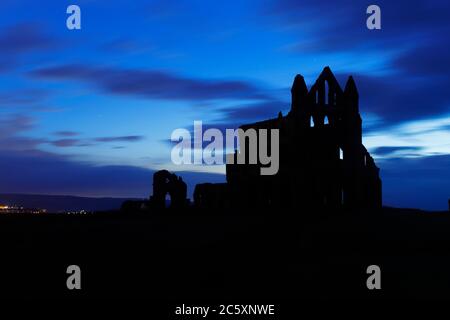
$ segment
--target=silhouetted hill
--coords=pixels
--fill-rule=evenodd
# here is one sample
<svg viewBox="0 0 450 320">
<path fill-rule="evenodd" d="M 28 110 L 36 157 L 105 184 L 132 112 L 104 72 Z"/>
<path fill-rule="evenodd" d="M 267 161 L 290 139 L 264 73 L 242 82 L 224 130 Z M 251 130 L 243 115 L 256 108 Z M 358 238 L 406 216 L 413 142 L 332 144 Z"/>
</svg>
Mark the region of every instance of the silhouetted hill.
<svg viewBox="0 0 450 320">
<path fill-rule="evenodd" d="M 115 210 L 119 209 L 125 200 L 131 200 L 128 198 L 96 198 L 72 196 L 52 195 L 42 195 L 20 194 L 0 194 L 0 203 L 8 205 L 19 205 L 28 208 L 37 208 L 46 209 L 50 212 L 71 211 L 77 211 L 81 210 L 92 211 L 98 211 Z"/>
<path fill-rule="evenodd" d="M 257 210 L 250 212 L 201 210 L 191 207 L 185 210 L 158 210 L 151 213 L 123 213 L 116 212 L 94 215 L 0 215 L 0 250 L 2 257 L 0 268 L 0 297 L 115 298 L 142 298 L 184 302 L 190 299 L 198 301 L 249 301 L 279 301 L 285 308 L 287 300 L 320 299 L 449 299 L 450 269 L 450 214 L 446 212 L 429 212 L 411 209 L 386 208 L 375 211 L 282 211 L 278 212 Z M 77 293 L 66 289 L 66 267 L 75 263 L 82 268 L 83 289 Z M 372 291 L 366 288 L 367 267 L 374 264 L 381 267 L 382 290 Z"/>
</svg>

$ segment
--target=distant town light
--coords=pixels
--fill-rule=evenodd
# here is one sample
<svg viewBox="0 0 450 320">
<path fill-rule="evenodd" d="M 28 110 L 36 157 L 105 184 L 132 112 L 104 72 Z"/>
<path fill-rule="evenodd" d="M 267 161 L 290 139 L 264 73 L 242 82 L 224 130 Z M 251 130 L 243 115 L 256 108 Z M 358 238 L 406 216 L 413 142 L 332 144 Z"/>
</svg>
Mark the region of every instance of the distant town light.
<svg viewBox="0 0 450 320">
<path fill-rule="evenodd" d="M 22 206 L 12 205 L 8 205 L 0 204 L 0 213 L 5 214 L 44 214 L 48 211 L 46 209 L 32 208 L 25 208 Z"/>
</svg>

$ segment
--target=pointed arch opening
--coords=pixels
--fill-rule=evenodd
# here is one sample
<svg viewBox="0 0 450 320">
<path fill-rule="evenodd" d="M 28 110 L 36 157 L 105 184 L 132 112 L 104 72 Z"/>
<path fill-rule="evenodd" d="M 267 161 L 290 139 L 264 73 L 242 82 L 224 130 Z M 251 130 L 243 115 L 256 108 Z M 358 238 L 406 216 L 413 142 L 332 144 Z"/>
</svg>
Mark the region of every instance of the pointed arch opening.
<svg viewBox="0 0 450 320">
<path fill-rule="evenodd" d="M 166 208 L 170 207 L 172 203 L 172 198 L 170 193 L 168 191 L 165 196 L 165 202 L 164 204 Z"/>
</svg>

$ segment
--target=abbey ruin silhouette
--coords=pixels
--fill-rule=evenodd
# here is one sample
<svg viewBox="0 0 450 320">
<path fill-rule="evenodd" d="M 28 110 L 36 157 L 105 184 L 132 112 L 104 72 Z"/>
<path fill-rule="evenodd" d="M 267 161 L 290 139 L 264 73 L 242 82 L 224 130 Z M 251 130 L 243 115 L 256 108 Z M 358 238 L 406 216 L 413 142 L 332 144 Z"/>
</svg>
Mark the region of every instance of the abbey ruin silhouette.
<svg viewBox="0 0 450 320">
<path fill-rule="evenodd" d="M 152 203 L 152 206 L 160 209 L 165 208 L 166 204 L 166 196 L 169 195 L 171 202 L 171 207 L 176 208 L 181 208 L 187 205 L 187 187 L 186 183 L 182 179 L 182 178 L 166 170 L 161 170 L 154 173 L 153 178 L 153 194 L 150 198 L 150 203 Z"/>
<path fill-rule="evenodd" d="M 280 134 L 279 149 L 279 172 L 274 175 L 260 175 L 261 164 L 237 164 L 237 160 L 226 166 L 226 183 L 205 183 L 197 185 L 194 192 L 194 203 L 196 207 L 213 209 L 234 208 L 291 208 L 296 209 L 309 208 L 326 209 L 349 208 L 378 208 L 382 206 L 382 187 L 378 168 L 373 159 L 362 143 L 362 121 L 359 111 L 359 96 L 354 79 L 350 76 L 343 91 L 329 67 L 325 68 L 309 91 L 302 75 L 296 75 L 291 91 L 292 97 L 291 108 L 288 114 L 284 116 L 280 112 L 276 118 L 266 120 L 241 126 L 244 131 L 248 129 L 278 129 Z M 164 184 L 170 184 L 169 173 L 165 171 L 155 173 L 153 202 L 158 202 L 158 207 L 162 206 L 166 195 L 169 191 L 178 196 L 173 204 L 178 207 L 185 202 L 179 195 L 186 196 L 185 190 L 167 189 Z M 159 183 L 161 176 L 166 182 Z"/>
<path fill-rule="evenodd" d="M 325 68 L 309 91 L 302 75 L 297 75 L 291 89 L 292 98 L 291 109 L 285 117 L 280 112 L 276 118 L 241 126 L 244 131 L 249 128 L 260 129 L 280 129 L 280 168 L 275 176 L 260 176 L 260 164 L 228 164 L 226 168 L 227 184 L 201 184 L 196 187 L 194 197 L 195 205 L 202 207 L 247 207 L 334 208 L 342 207 L 357 208 L 376 208 L 382 205 L 381 181 L 379 177 L 379 170 L 371 156 L 362 143 L 362 121 L 359 111 L 359 97 L 354 79 L 350 76 L 343 91 L 329 67 Z"/>
</svg>

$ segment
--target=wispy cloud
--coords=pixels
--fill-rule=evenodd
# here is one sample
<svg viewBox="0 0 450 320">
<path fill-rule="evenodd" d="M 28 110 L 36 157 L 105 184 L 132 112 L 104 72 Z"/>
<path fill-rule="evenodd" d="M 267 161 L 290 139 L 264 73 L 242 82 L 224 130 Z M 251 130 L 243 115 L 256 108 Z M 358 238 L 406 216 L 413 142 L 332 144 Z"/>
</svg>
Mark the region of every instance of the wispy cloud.
<svg viewBox="0 0 450 320">
<path fill-rule="evenodd" d="M 81 133 L 73 131 L 72 131 L 58 131 L 54 133 L 55 135 L 65 137 L 70 137 L 77 136 Z"/>
<path fill-rule="evenodd" d="M 34 126 L 35 119 L 29 116 L 28 116 L 18 114 L 6 117 L 0 119 L 0 150 L 11 151 L 29 151 L 36 150 L 40 144 L 47 142 L 45 139 L 29 137 L 24 136 L 23 134 L 35 127 Z"/>
<path fill-rule="evenodd" d="M 444 115 L 450 112 L 450 97 L 445 93 L 450 82 L 440 81 L 436 79 L 430 78 L 425 79 L 421 78 L 405 77 L 401 75 L 383 76 L 374 76 L 359 74 L 354 75 L 354 76 L 360 95 L 360 108 L 363 112 L 376 114 L 383 120 L 385 126 L 415 120 L 435 117 L 440 115 Z"/>
<path fill-rule="evenodd" d="M 289 103 L 287 103 L 275 100 L 266 100 L 261 102 L 255 103 L 251 103 L 229 107 L 220 108 L 218 111 L 221 112 L 222 117 L 221 121 L 230 121 L 236 123 L 242 122 L 242 124 L 248 121 L 256 121 L 271 118 L 277 117 L 279 111 L 284 112 L 290 109 Z"/>
<path fill-rule="evenodd" d="M 450 155 L 433 156 L 410 158 L 404 158 L 400 157 L 382 160 L 377 163 L 382 167 L 381 173 L 383 182 L 383 201 L 385 205 L 426 209 L 433 210 L 447 210 L 447 199 L 449 199 L 450 181 Z"/>
<path fill-rule="evenodd" d="M 71 161 L 68 157 L 45 152 L 36 151 L 32 153 L 21 151 L 11 151 L 7 152 L 0 150 L 0 167 L 9 174 L 2 176 L 2 182 L 0 186 L 0 192 L 6 193 L 32 193 L 69 195 L 102 196 L 132 197 L 147 198 L 152 188 L 152 177 L 154 170 L 130 166 L 99 166 L 84 162 Z M 208 181 L 213 182 L 224 182 L 224 176 L 215 174 L 185 172 L 180 174 L 188 183 L 188 193 L 191 197 L 197 183 Z"/>
<path fill-rule="evenodd" d="M 389 126 L 396 123 L 444 115 L 450 111 L 450 99 L 447 93 L 450 82 L 448 75 L 450 71 L 450 56 L 447 35 L 450 30 L 450 22 L 446 17 L 450 11 L 449 1 L 435 0 L 425 2 L 420 0 L 404 1 L 393 1 L 381 0 L 376 3 L 382 10 L 382 30 L 371 31 L 366 28 L 368 2 L 363 0 L 315 1 L 278 0 L 269 2 L 262 10 L 272 26 L 297 39 L 294 43 L 287 44 L 290 53 L 301 57 L 305 55 L 326 55 L 332 65 L 340 54 L 347 53 L 359 57 L 363 54 L 374 53 L 373 60 L 380 60 L 382 55 L 384 62 L 375 69 L 369 63 L 354 76 L 360 92 L 361 106 L 364 111 L 376 114 Z M 344 74 L 350 72 L 355 63 L 355 58 L 338 72 Z"/>
<path fill-rule="evenodd" d="M 126 136 L 106 137 L 102 137 L 94 139 L 95 141 L 100 142 L 135 142 L 143 140 L 144 138 L 143 136 L 133 135 L 131 136 Z"/>
<path fill-rule="evenodd" d="M 391 154 L 387 151 L 394 150 L 400 153 L 400 150 L 396 150 L 399 146 L 402 148 L 409 148 L 405 152 L 401 152 L 403 156 L 426 156 L 440 154 L 450 154 L 450 132 L 449 128 L 450 122 L 450 118 L 448 114 L 447 117 L 441 118 L 414 121 L 403 123 L 398 125 L 392 126 L 387 130 L 382 127 L 368 135 L 364 135 L 363 139 L 366 146 L 372 152 L 376 153 L 377 158 L 386 157 L 399 156 L 399 154 Z"/>
<path fill-rule="evenodd" d="M 46 90 L 40 89 L 30 89 L 24 88 L 26 89 L 19 89 L 0 92 L 0 107 L 8 107 L 23 106 L 38 105 L 43 104 L 49 96 L 50 92 Z"/>
<path fill-rule="evenodd" d="M 43 26 L 36 23 L 24 23 L 12 26 L 3 31 L 0 35 L 0 48 L 2 48 L 0 54 L 17 55 L 35 51 L 39 51 L 51 48 L 57 44 L 57 41 L 52 37 L 42 32 Z"/>
<path fill-rule="evenodd" d="M 51 144 L 57 147 L 70 147 L 77 146 L 80 144 L 80 140 L 76 139 L 58 139 L 60 140 L 51 141 Z"/>
<path fill-rule="evenodd" d="M 56 147 L 66 148 L 67 147 L 90 147 L 105 143 L 119 142 L 126 143 L 132 143 L 142 141 L 146 137 L 137 135 L 127 136 L 120 136 L 100 137 L 91 139 L 87 138 L 86 139 L 78 138 L 71 138 L 79 134 L 68 131 L 63 131 L 58 135 L 65 137 L 61 139 L 46 141 L 50 144 Z M 116 149 L 123 148 L 122 146 Z"/>
<path fill-rule="evenodd" d="M 100 89 L 105 92 L 113 94 L 134 96 L 155 99 L 178 100 L 192 100 L 196 101 L 207 100 L 230 99 L 257 99 L 268 98 L 261 91 L 261 90 L 252 84 L 238 80 L 208 80 L 184 77 L 164 71 L 148 70 L 128 69 L 107 67 L 99 68 L 82 65 L 64 65 L 60 66 L 39 69 L 32 72 L 31 75 L 36 78 L 42 79 L 69 80 L 80 81 Z"/>
<path fill-rule="evenodd" d="M 410 152 L 415 152 L 419 151 L 423 148 L 421 147 L 407 146 L 389 146 L 391 147 L 385 146 L 387 147 L 380 147 L 373 149 L 373 153 L 377 155 L 384 156 L 401 153 Z"/>
</svg>

